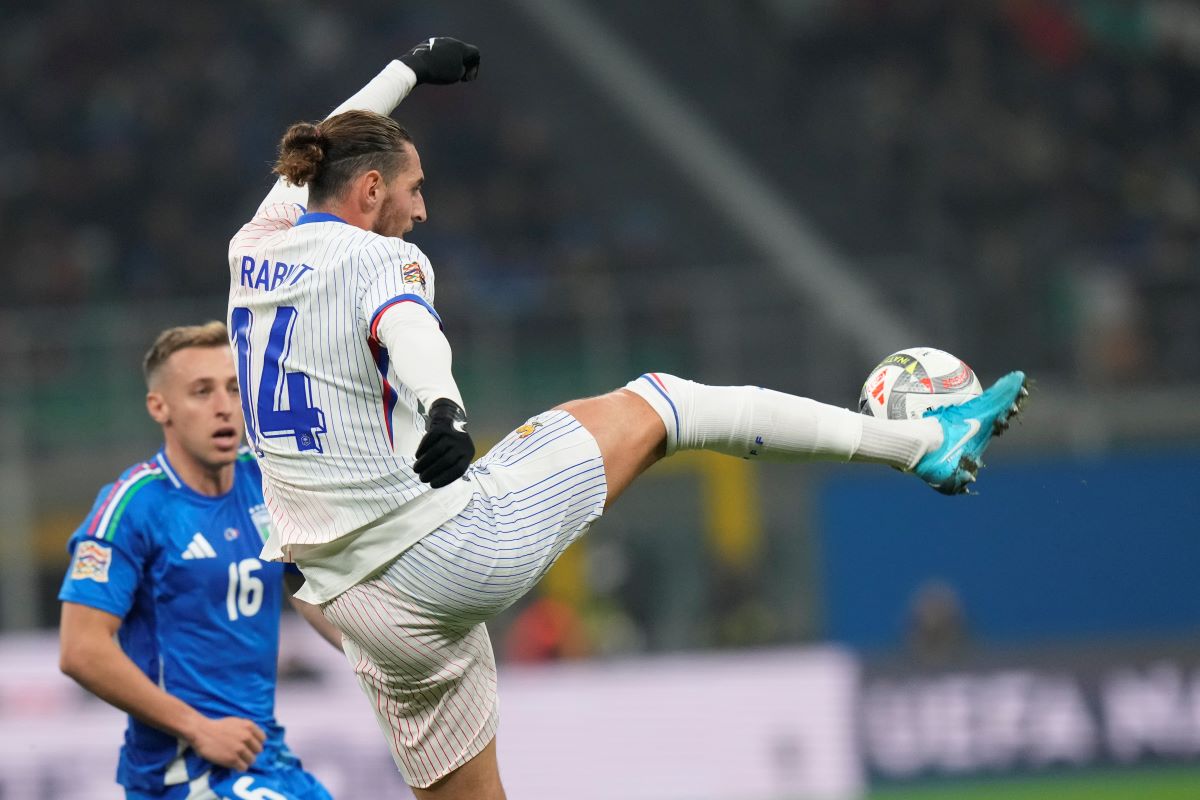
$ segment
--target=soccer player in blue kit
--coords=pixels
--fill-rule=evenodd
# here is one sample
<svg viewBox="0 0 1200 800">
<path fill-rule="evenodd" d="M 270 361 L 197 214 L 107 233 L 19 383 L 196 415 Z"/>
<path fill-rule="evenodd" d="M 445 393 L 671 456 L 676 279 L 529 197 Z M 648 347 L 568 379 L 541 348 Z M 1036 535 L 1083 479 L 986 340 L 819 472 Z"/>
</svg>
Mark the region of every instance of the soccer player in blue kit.
<svg viewBox="0 0 1200 800">
<path fill-rule="evenodd" d="M 236 373 L 224 324 L 212 323 L 164 330 L 145 357 L 148 414 L 163 427 L 164 446 L 155 456 L 126 470 L 116 482 L 102 489 L 90 514 L 70 539 L 71 564 L 61 589 L 61 669 L 94 694 L 130 715 L 116 775 L 128 798 L 166 800 L 327 800 L 330 795 L 289 750 L 273 714 L 281 610 L 286 566 L 258 559 L 271 522 L 261 492 L 261 472 L 252 454 L 242 446 L 243 424 Z M 315 607 L 290 597 L 299 612 L 337 648 L 342 638 Z"/>
</svg>

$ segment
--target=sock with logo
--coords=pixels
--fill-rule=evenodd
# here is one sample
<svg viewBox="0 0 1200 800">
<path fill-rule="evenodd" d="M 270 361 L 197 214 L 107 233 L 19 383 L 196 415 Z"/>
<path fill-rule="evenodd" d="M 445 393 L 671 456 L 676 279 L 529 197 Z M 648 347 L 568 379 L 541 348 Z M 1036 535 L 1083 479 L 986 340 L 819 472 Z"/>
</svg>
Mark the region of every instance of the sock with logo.
<svg viewBox="0 0 1200 800">
<path fill-rule="evenodd" d="M 709 386 L 662 373 L 646 373 L 624 387 L 645 399 L 662 419 L 667 431 L 667 453 L 693 449 L 709 450 L 744 458 L 783 461 L 824 460 L 857 461 L 883 463 L 909 471 L 924 455 L 942 445 L 941 425 L 934 420 L 881 420 L 813 400 L 753 386 Z"/>
</svg>

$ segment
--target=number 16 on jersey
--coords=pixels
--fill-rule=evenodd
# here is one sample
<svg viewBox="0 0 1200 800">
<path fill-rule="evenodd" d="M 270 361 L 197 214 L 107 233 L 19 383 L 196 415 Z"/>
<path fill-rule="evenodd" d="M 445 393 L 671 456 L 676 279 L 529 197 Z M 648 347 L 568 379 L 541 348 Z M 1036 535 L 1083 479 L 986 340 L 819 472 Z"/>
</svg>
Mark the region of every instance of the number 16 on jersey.
<svg viewBox="0 0 1200 800">
<path fill-rule="evenodd" d="M 232 342 L 236 355 L 242 407 L 249 439 L 261 457 L 259 438 L 293 438 L 298 450 L 323 452 L 320 435 L 326 432 L 324 411 L 312 405 L 309 375 L 296 371 L 287 371 L 284 364 L 290 351 L 292 333 L 297 314 L 295 307 L 280 306 L 276 311 L 256 384 L 252 379 L 252 335 L 254 323 L 254 313 L 247 307 L 236 307 L 231 311 L 230 324 Z"/>
</svg>

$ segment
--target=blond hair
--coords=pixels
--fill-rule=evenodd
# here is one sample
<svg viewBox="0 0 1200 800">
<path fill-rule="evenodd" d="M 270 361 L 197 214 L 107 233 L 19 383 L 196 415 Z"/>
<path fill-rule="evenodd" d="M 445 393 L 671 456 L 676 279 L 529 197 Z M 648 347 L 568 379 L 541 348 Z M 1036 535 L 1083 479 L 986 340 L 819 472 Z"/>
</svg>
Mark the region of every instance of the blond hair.
<svg viewBox="0 0 1200 800">
<path fill-rule="evenodd" d="M 162 366 L 175 352 L 194 347 L 206 347 L 229 346 L 228 332 L 224 323 L 217 321 L 210 321 L 199 325 L 181 326 L 166 329 L 161 332 L 145 355 L 143 361 L 143 371 L 148 388 Z"/>
</svg>

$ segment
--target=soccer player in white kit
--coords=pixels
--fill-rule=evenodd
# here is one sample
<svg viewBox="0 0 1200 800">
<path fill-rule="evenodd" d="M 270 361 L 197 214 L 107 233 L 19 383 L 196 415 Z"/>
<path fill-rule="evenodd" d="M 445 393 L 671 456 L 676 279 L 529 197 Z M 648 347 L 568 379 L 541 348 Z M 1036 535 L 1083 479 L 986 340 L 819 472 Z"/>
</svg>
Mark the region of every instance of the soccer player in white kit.
<svg viewBox="0 0 1200 800">
<path fill-rule="evenodd" d="M 297 562 L 307 581 L 297 598 L 316 604 L 343 633 L 345 650 L 404 777 L 419 798 L 494 800 L 504 797 L 494 749 L 498 712 L 494 659 L 484 622 L 520 598 L 643 470 L 666 455 L 685 449 L 708 449 L 744 458 L 787 460 L 820 459 L 882 463 L 912 472 L 943 493 L 963 493 L 976 474 L 983 449 L 1007 425 L 1025 394 L 1023 372 L 1009 373 L 979 397 L 914 421 L 881 420 L 758 387 L 711 387 L 660 373 L 645 374 L 609 394 L 568 402 L 525 422 L 474 464 L 465 406 L 451 372 L 451 352 L 434 305 L 434 270 L 423 252 L 402 238 L 426 218 L 421 161 L 411 138 L 389 115 L 417 83 L 453 83 L 474 78 L 480 61 L 476 48 L 449 38 L 432 38 L 386 68 L 322 122 L 293 124 L 281 141 L 275 188 L 230 244 L 230 327 L 250 443 L 258 454 L 274 530 L 263 557 Z"/>
</svg>

